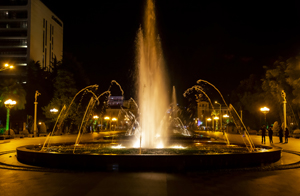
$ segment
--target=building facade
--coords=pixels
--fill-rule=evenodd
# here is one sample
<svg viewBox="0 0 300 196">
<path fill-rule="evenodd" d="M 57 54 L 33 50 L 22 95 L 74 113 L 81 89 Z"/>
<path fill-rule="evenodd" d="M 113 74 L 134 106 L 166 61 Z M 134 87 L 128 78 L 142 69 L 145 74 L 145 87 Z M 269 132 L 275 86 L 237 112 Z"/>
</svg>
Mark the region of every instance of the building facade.
<svg viewBox="0 0 300 196">
<path fill-rule="evenodd" d="M 220 124 L 220 119 L 222 120 L 222 125 L 223 129 L 225 128 L 226 124 L 228 124 L 230 120 L 229 109 L 225 106 L 221 106 L 221 109 L 219 105 L 214 105 L 214 109 L 210 108 L 210 103 L 205 101 L 201 101 L 197 103 L 197 114 L 198 126 L 202 126 L 206 128 L 206 127 L 213 128 Z M 214 117 L 219 117 L 219 119 L 218 120 L 214 120 Z M 221 128 L 216 128 L 219 129 Z"/>
<path fill-rule="evenodd" d="M 55 57 L 59 62 L 63 55 L 63 22 L 49 9 L 39 0 L 0 0 L 0 66 L 1 68 L 5 62 L 15 67 L 14 71 L 4 72 L 0 73 L 2 75 L 8 75 L 17 77 L 23 80 L 23 83 L 26 83 L 26 68 L 31 61 L 40 61 L 41 67 L 51 71 L 51 65 Z"/>
</svg>

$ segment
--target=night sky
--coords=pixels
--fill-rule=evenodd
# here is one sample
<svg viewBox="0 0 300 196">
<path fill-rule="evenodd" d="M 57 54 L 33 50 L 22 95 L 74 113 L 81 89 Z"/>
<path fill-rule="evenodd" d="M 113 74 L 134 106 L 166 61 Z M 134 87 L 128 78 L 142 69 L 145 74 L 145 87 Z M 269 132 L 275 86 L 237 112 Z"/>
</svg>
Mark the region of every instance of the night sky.
<svg viewBox="0 0 300 196">
<path fill-rule="evenodd" d="M 163 52 L 169 75 L 171 86 L 175 84 L 179 100 L 184 91 L 195 84 L 198 79 L 205 79 L 212 83 L 226 95 L 236 88 L 241 80 L 248 78 L 250 74 L 264 75 L 263 65 L 270 66 L 280 56 L 285 58 L 297 55 L 300 49 L 300 3 L 296 1 L 221 1 L 171 0 L 156 0 L 156 8 L 158 32 L 162 42 Z M 52 0 L 42 0 L 64 23 L 64 52 L 72 53 L 81 62 L 90 78 L 92 84 L 99 84 L 103 90 L 107 89 L 111 80 L 116 80 L 124 89 L 126 98 L 133 96 L 134 82 L 135 50 L 135 42 L 137 31 L 143 20 L 145 0 L 73 1 L 70 5 L 70 1 Z"/>
</svg>

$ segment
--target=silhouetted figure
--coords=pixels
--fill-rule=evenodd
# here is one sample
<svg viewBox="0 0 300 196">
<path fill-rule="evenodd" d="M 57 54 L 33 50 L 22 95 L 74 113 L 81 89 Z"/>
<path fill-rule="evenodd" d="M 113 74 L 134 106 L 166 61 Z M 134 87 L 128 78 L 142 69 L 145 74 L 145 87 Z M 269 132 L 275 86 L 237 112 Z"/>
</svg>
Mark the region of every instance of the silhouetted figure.
<svg viewBox="0 0 300 196">
<path fill-rule="evenodd" d="M 285 130 L 285 143 L 288 143 L 289 131 L 287 127 Z"/>
<path fill-rule="evenodd" d="M 264 143 L 265 144 L 266 128 L 264 124 L 261 129 L 262 131 L 262 145 Z"/>
<path fill-rule="evenodd" d="M 281 126 L 278 132 L 280 141 L 280 143 L 283 143 L 283 130 Z"/>
<path fill-rule="evenodd" d="M 272 128 L 273 128 L 271 125 L 268 131 L 268 132 L 270 143 L 273 143 L 273 132 Z"/>
</svg>

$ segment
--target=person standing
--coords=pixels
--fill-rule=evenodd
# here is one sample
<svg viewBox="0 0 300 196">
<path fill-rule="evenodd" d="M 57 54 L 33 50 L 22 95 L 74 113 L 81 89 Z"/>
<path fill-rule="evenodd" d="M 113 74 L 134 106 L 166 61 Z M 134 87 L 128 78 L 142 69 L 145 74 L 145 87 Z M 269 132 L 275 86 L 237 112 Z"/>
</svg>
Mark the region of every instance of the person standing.
<svg viewBox="0 0 300 196">
<path fill-rule="evenodd" d="M 270 144 L 273 143 L 273 137 L 272 139 L 273 135 L 273 128 L 271 125 L 268 131 L 269 139 L 270 140 Z"/>
<path fill-rule="evenodd" d="M 265 145 L 265 141 L 266 129 L 266 128 L 264 124 L 261 129 L 262 131 L 262 145 L 264 143 Z"/>
<path fill-rule="evenodd" d="M 288 143 L 289 131 L 287 127 L 285 130 L 285 143 Z"/>
<path fill-rule="evenodd" d="M 280 143 L 283 143 L 283 130 L 281 126 L 280 127 L 278 133 L 279 135 Z"/>
</svg>

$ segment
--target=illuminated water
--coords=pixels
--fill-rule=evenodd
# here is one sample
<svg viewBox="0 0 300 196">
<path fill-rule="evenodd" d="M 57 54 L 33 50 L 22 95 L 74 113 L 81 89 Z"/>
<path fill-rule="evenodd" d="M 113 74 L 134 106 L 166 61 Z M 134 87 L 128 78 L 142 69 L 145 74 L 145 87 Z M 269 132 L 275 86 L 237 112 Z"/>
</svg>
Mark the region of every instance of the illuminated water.
<svg viewBox="0 0 300 196">
<path fill-rule="evenodd" d="M 137 59 L 138 79 L 137 83 L 138 87 L 138 100 L 140 108 L 140 123 L 142 135 L 142 147 L 155 147 L 158 145 L 163 145 L 164 141 L 160 138 L 167 138 L 166 133 L 167 128 L 163 119 L 168 106 L 166 82 L 166 74 L 164 68 L 165 68 L 160 41 L 156 29 L 156 23 L 155 6 L 153 0 L 147 0 L 144 22 L 143 28 L 139 29 L 137 40 Z"/>
</svg>

